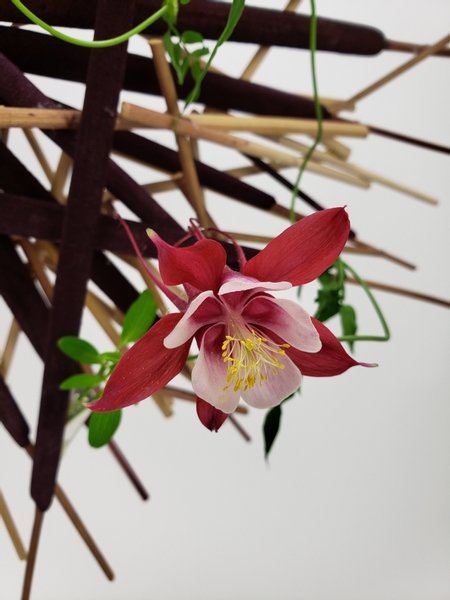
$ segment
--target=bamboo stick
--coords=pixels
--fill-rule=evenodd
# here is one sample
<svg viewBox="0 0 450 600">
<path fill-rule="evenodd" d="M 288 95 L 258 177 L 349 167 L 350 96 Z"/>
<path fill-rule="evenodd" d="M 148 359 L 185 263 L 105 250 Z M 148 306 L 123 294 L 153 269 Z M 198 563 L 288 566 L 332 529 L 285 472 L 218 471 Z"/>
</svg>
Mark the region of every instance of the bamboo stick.
<svg viewBox="0 0 450 600">
<path fill-rule="evenodd" d="M 280 165 L 300 167 L 304 159 L 286 153 L 230 135 L 215 128 L 206 127 L 190 122 L 186 118 L 175 119 L 169 115 L 160 113 L 124 102 L 122 108 L 122 113 L 127 116 L 131 116 L 134 121 L 150 127 L 168 129 L 172 129 L 176 126 L 179 133 L 233 148 L 249 155 L 272 160 Z M 370 187 L 368 182 L 325 167 L 309 162 L 306 168 L 312 172 L 319 174 L 364 188 Z"/>
<path fill-rule="evenodd" d="M 1 357 L 0 366 L 0 374 L 5 380 L 8 373 L 18 338 L 19 334 L 21 330 L 20 326 L 17 320 L 13 317 L 11 324 L 8 334 L 3 352 Z"/>
<path fill-rule="evenodd" d="M 347 160 L 351 152 L 350 148 L 333 138 L 328 137 L 328 138 L 321 139 L 321 143 L 327 148 L 330 154 L 342 159 L 343 160 Z"/>
<path fill-rule="evenodd" d="M 415 299 L 424 301 L 442 306 L 446 308 L 450 308 L 450 301 L 445 299 L 440 298 L 419 292 L 391 285 L 364 279 L 364 281 L 368 287 L 382 291 L 393 293 Z M 359 285 L 358 281 L 351 277 L 347 277 L 346 280 L 350 283 Z"/>
<path fill-rule="evenodd" d="M 55 197 L 59 204 L 64 205 L 67 203 L 67 199 L 63 192 L 69 171 L 71 169 L 73 161 L 65 152 L 61 152 L 60 160 L 52 181 L 51 190 L 52 195 Z"/>
<path fill-rule="evenodd" d="M 370 182 L 376 183 L 405 194 L 430 204 L 436 205 L 440 202 L 433 197 L 376 173 L 351 163 L 342 160 L 328 153 L 315 150 L 311 158 L 312 160 L 331 164 L 351 175 L 362 178 Z M 270 137 L 279 143 L 285 146 L 303 153 L 306 153 L 309 149 L 307 146 L 295 140 L 282 136 Z"/>
<path fill-rule="evenodd" d="M 297 134 L 304 134 L 314 137 L 317 133 L 318 125 L 316 119 L 307 119 L 284 117 L 266 117 L 262 116 L 250 117 L 239 117 L 223 114 L 199 114 L 191 113 L 188 118 L 192 123 L 207 127 L 212 127 L 226 131 L 245 131 L 251 133 L 266 135 L 283 135 L 288 133 Z M 322 123 L 323 137 L 345 136 L 363 138 L 367 137 L 369 130 L 366 126 L 360 124 L 332 121 L 325 121 Z"/>
<path fill-rule="evenodd" d="M 37 553 L 38 546 L 42 527 L 44 513 L 36 506 L 35 511 L 35 515 L 29 548 L 29 552 L 27 560 L 25 574 L 23 584 L 21 600 L 29 600 Z"/>
<path fill-rule="evenodd" d="M 50 303 L 53 301 L 53 286 L 49 280 L 45 272 L 36 250 L 28 240 L 23 238 L 19 240 L 20 247 L 22 247 L 32 269 Z"/>
<path fill-rule="evenodd" d="M 90 535 L 76 511 L 66 495 L 63 491 L 60 486 L 56 485 L 55 488 L 55 495 L 61 504 L 63 508 L 82 537 L 91 552 L 110 581 L 114 580 L 114 574 L 106 560 L 91 536 Z"/>
<path fill-rule="evenodd" d="M 23 132 L 37 159 L 48 180 L 50 183 L 53 181 L 54 173 L 48 162 L 46 157 L 34 133 L 31 129 L 27 128 L 23 128 Z"/>
<path fill-rule="evenodd" d="M 27 553 L 21 539 L 17 528 L 1 491 L 0 489 L 0 517 L 2 517 L 9 535 L 13 544 L 17 554 L 20 560 L 27 560 Z"/>
<path fill-rule="evenodd" d="M 435 53 L 446 46 L 450 41 L 450 33 L 434 44 L 430 46 L 425 47 L 415 56 L 399 67 L 395 69 L 358 93 L 353 96 L 348 100 L 329 109 L 333 112 L 338 112 L 342 110 L 346 110 L 348 105 L 356 102 L 370 94 L 420 62 L 429 56 Z"/>
<path fill-rule="evenodd" d="M 206 211 L 204 199 L 200 190 L 200 186 L 191 147 L 188 137 L 181 134 L 181 132 L 177 132 L 176 137 L 179 150 L 179 156 L 182 169 L 185 178 L 187 197 L 194 209 L 201 225 L 205 227 L 210 227 L 212 223 L 210 218 Z M 164 46 L 161 40 L 150 41 L 156 73 L 161 91 L 166 101 L 167 107 L 170 113 L 175 117 L 180 117 L 180 112 L 178 106 L 178 100 L 175 86 L 169 66 L 166 59 Z"/>
<path fill-rule="evenodd" d="M 47 129 L 74 129 L 78 128 L 81 118 L 81 111 L 73 109 L 29 108 L 0 106 L 0 129 L 6 130 L 10 128 L 17 128 L 28 129 L 32 128 Z M 117 117 L 115 125 L 115 129 L 123 129 L 127 130 L 137 126 L 136 124 L 120 117 Z"/>
<path fill-rule="evenodd" d="M 126 255 L 117 255 L 120 259 L 134 268 L 139 272 L 146 285 L 149 290 L 154 296 L 159 309 L 163 315 L 167 313 L 167 307 L 157 287 L 137 257 Z M 153 270 L 151 265 L 148 260 L 146 263 L 148 267 Z"/>
<path fill-rule="evenodd" d="M 272 46 L 259 46 L 259 47 L 243 72 L 240 79 L 247 81 L 249 81 L 261 63 L 264 59 L 271 47 Z M 295 12 L 297 8 L 301 2 L 301 0 L 289 0 L 289 1 L 285 8 L 284 7 L 284 12 Z"/>
<path fill-rule="evenodd" d="M 171 179 L 142 185 L 141 187 L 151 195 L 164 192 L 171 191 L 178 189 L 178 187 L 172 177 Z"/>
<path fill-rule="evenodd" d="M 190 392 L 169 386 L 165 386 L 163 389 L 168 392 L 174 397 L 180 399 L 192 402 L 196 402 L 197 397 L 195 393 Z M 236 409 L 236 412 L 242 414 L 248 414 L 248 409 L 244 406 L 239 405 Z"/>
<path fill-rule="evenodd" d="M 55 485 L 55 495 L 74 526 L 100 566 L 109 580 L 113 580 L 115 575 L 89 532 L 67 496 L 57 482 Z M 24 449 L 33 461 L 34 446 L 31 443 Z"/>
<path fill-rule="evenodd" d="M 86 294 L 86 301 L 85 299 L 86 306 L 90 311 L 101 327 L 114 345 L 116 348 L 120 343 L 120 336 L 116 329 L 113 326 L 109 317 L 109 316 L 92 292 L 88 290 Z"/>
</svg>

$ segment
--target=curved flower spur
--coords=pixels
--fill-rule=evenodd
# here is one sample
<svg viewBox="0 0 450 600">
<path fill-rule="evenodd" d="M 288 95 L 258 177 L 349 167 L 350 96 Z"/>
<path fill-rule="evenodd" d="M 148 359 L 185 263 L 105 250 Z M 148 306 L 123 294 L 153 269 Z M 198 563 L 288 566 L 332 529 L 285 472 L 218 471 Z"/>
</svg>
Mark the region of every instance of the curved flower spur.
<svg viewBox="0 0 450 600">
<path fill-rule="evenodd" d="M 339 256 L 348 238 L 349 222 L 345 208 L 333 208 L 316 213 L 301 220 L 284 231 L 248 262 L 241 248 L 237 246 L 241 272 L 232 271 L 226 264 L 226 252 L 218 241 L 205 238 L 199 230 L 195 230 L 197 241 L 190 247 L 177 248 L 166 243 L 153 231 L 147 232 L 157 248 L 161 276 L 164 283 L 161 288 L 180 311 L 163 317 L 125 354 L 111 375 L 101 399 L 88 406 L 95 411 L 111 411 L 139 402 L 163 387 L 181 371 L 187 359 L 192 341 L 196 338 L 199 354 L 192 372 L 192 385 L 197 397 L 197 412 L 203 424 L 212 430 L 218 430 L 227 416 L 235 410 L 241 397 L 252 407 L 269 408 L 277 405 L 299 388 L 303 376 L 335 376 L 360 363 L 349 356 L 335 336 L 322 323 L 311 317 L 294 301 L 274 298 L 271 292 L 309 283 L 323 273 Z M 184 285 L 188 300 L 184 301 L 165 286 Z"/>
</svg>

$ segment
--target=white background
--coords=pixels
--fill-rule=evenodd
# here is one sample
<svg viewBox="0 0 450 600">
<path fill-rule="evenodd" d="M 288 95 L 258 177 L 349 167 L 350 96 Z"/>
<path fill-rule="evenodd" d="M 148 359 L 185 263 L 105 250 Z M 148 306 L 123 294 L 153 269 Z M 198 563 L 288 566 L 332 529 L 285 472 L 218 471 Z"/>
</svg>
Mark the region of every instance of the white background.
<svg viewBox="0 0 450 600">
<path fill-rule="evenodd" d="M 254 439 L 248 445 L 228 422 L 214 435 L 199 424 L 192 404 L 177 401 L 173 418 L 166 420 L 151 400 L 126 410 L 117 440 L 151 493 L 151 501 L 142 503 L 106 449 L 90 449 L 83 430 L 66 452 L 58 478 L 117 574 L 115 583 L 108 582 L 56 501 L 45 517 L 32 591 L 33 600 L 73 599 L 246 600 L 442 600 L 450 598 L 450 405 L 449 400 L 450 312 L 442 307 L 379 292 L 377 297 L 392 330 L 389 343 L 359 343 L 356 348 L 356 359 L 379 363 L 379 369 L 354 368 L 338 378 L 305 380 L 301 396 L 285 405 L 281 435 L 274 445 L 269 466 L 264 460 L 261 427 L 265 414 L 255 410 L 239 420 Z M 375 184 L 368 192 L 305 173 L 302 188 L 327 206 L 347 205 L 352 225 L 362 239 L 417 264 L 417 271 L 410 271 L 378 258 L 346 257 L 362 276 L 450 299 L 449 259 L 450 255 L 449 157 L 371 135 L 366 140 L 346 141 L 353 149 L 350 161 L 438 197 L 437 208 Z M 345 116 L 449 146 L 448 100 L 450 59 L 432 57 L 359 103 L 356 113 Z M 318 0 L 318 15 L 377 26 L 391 39 L 432 44 L 449 32 L 450 4 L 444 0 L 367 2 Z M 317 56 L 319 93 L 327 97 L 347 98 L 408 59 L 406 54 L 385 52 L 375 57 L 354 57 L 322 53 Z M 30 460 L 2 428 L 0 432 L 0 484 L 26 544 L 30 536 L 35 507 L 29 497 Z M 253 80 L 299 93 L 312 93 L 308 52 L 274 48 Z M 26 340 L 21 338 L 8 380 L 35 433 L 42 366 Z M 222 228 L 274 235 L 286 225 L 280 220 L 211 194 L 207 204 Z M 4 526 L 0 523 L 0 599 L 15 600 L 20 597 L 24 566 L 17 558 Z M 216 66 L 239 76 L 255 48 L 231 44 L 218 53 Z M 349 288 L 348 299 L 357 307 L 361 334 L 382 333 L 364 294 Z M 47 79 L 32 78 L 46 93 L 81 106 L 81 86 L 69 84 L 62 89 Z M 244 165 L 243 158 L 204 145 L 202 155 L 209 163 L 227 167 Z M 160 196 L 185 227 L 191 214 L 177 195 Z M 248 181 L 273 193 L 287 207 L 290 195 L 263 175 Z M 82 334 L 105 350 L 112 348 L 87 315 Z M 10 314 L 0 299 L 0 333 L 3 341 L 10 323 Z M 10 141 L 23 158 L 27 150 L 19 132 L 13 132 Z M 141 182 L 161 179 L 161 175 L 138 169 L 135 177 Z M 314 289 L 305 289 L 302 303 L 314 313 Z M 136 102 L 162 109 L 162 104 L 137 95 L 127 96 Z M 283 9 L 283 1 L 259 1 L 250 3 Z M 135 52 L 148 52 L 143 40 L 134 42 Z M 309 12 L 309 2 L 302 2 L 301 12 Z"/>
</svg>

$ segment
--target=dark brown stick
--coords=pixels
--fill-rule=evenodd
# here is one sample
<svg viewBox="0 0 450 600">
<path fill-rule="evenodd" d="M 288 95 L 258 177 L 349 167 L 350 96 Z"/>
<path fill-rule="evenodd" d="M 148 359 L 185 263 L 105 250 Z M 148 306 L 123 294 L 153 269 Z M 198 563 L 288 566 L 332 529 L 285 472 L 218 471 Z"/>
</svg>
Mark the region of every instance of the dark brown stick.
<svg viewBox="0 0 450 600">
<path fill-rule="evenodd" d="M 110 581 L 114 580 L 114 573 L 96 544 L 69 500 L 59 485 L 55 485 L 55 494 L 66 513 L 81 536 L 107 577 Z"/>
<path fill-rule="evenodd" d="M 21 600 L 29 600 L 37 553 L 38 546 L 42 527 L 44 513 L 36 506 L 35 513 L 35 517 L 32 532 L 29 549 L 24 580 L 23 584 Z"/>
<path fill-rule="evenodd" d="M 130 481 L 136 489 L 138 493 L 144 501 L 150 498 L 149 494 L 141 482 L 131 466 L 115 442 L 112 439 L 108 444 L 111 451 L 127 475 Z"/>
<path fill-rule="evenodd" d="M 64 217 L 60 254 L 54 291 L 54 297 L 47 339 L 45 367 L 30 493 L 41 511 L 48 509 L 53 495 L 69 395 L 59 389 L 59 383 L 73 370 L 72 361 L 58 350 L 57 342 L 63 335 L 77 335 L 84 306 L 85 294 L 94 247 L 94 239 L 106 177 L 109 153 L 112 143 L 116 108 L 126 64 L 126 45 L 122 44 L 111 48 L 99 49 L 92 52 L 89 65 L 84 106 L 78 134 L 71 185 Z M 100 0 L 97 8 L 96 39 L 112 37 L 131 26 L 134 3 L 120 0 Z"/>
</svg>

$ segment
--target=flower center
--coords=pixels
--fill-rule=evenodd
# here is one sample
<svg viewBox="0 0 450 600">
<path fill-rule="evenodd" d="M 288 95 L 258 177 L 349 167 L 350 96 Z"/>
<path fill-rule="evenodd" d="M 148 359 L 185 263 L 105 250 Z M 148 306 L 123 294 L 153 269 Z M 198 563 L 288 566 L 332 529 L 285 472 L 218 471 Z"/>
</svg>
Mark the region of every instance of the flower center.
<svg viewBox="0 0 450 600">
<path fill-rule="evenodd" d="M 257 382 L 261 385 L 268 380 L 271 373 L 277 375 L 279 369 L 285 369 L 284 365 L 277 358 L 286 354 L 284 348 L 290 348 L 289 344 L 276 344 L 268 340 L 253 329 L 243 328 L 238 327 L 234 321 L 231 325 L 233 335 L 227 335 L 222 345 L 222 356 L 225 363 L 229 363 L 227 373 L 227 385 L 223 388 L 225 392 L 233 383 L 235 392 L 241 390 L 245 391 L 255 386 Z"/>
</svg>

